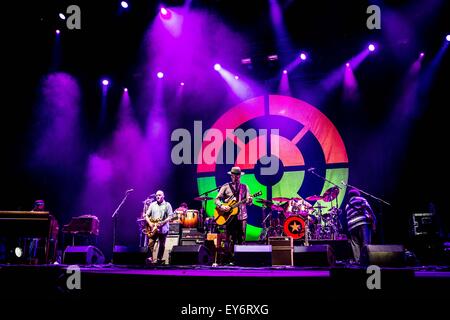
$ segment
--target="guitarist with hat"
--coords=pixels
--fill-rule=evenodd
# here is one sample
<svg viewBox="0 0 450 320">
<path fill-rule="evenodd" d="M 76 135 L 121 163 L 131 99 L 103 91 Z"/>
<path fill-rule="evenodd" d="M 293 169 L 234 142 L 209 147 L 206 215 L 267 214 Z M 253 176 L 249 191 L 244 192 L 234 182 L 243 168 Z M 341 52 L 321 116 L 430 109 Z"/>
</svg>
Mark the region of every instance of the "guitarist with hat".
<svg viewBox="0 0 450 320">
<path fill-rule="evenodd" d="M 215 202 L 218 211 L 226 213 L 233 209 L 226 204 L 234 199 L 236 202 L 243 201 L 238 208 L 238 214 L 229 216 L 226 221 L 227 240 L 231 237 L 232 244 L 241 244 L 245 241 L 247 218 L 247 205 L 251 205 L 253 199 L 250 193 L 249 187 L 247 185 L 240 182 L 240 177 L 245 174 L 241 170 L 241 168 L 236 166 L 231 169 L 228 173 L 231 177 L 231 181 L 221 187 L 216 197 Z"/>
<path fill-rule="evenodd" d="M 164 253 L 166 240 L 169 230 L 169 223 L 170 219 L 174 216 L 172 209 L 171 204 L 164 199 L 164 192 L 159 189 L 156 193 L 156 201 L 151 203 L 145 215 L 149 230 L 149 241 L 148 245 L 149 249 L 149 258 L 147 258 L 147 263 L 153 263 L 153 252 L 157 239 L 159 242 L 159 246 L 157 256 L 157 264 L 163 264 L 162 258 Z"/>
</svg>

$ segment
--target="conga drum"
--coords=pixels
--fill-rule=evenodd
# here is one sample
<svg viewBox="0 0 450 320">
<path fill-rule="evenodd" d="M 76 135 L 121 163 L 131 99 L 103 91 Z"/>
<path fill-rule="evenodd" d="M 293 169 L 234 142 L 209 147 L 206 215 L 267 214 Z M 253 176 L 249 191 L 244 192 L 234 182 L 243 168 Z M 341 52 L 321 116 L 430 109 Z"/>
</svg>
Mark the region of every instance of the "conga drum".
<svg viewBox="0 0 450 320">
<path fill-rule="evenodd" d="M 182 226 L 186 228 L 196 228 L 198 223 L 199 210 L 195 210 L 189 209 L 190 210 L 186 210 L 186 211 L 182 217 L 181 222 Z"/>
</svg>

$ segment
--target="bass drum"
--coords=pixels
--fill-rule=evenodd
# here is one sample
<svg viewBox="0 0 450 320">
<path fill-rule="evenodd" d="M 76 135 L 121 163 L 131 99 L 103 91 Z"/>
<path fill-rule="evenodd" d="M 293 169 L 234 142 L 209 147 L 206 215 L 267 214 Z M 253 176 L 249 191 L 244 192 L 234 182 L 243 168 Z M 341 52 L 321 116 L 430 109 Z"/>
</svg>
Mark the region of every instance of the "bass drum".
<svg viewBox="0 0 450 320">
<path fill-rule="evenodd" d="M 183 227 L 188 228 L 196 228 L 198 223 L 199 211 L 197 210 L 193 210 L 189 209 L 191 210 L 186 210 L 184 214 L 182 215 L 181 219 L 181 223 Z"/>
<path fill-rule="evenodd" d="M 299 215 L 292 215 L 286 219 L 283 225 L 283 229 L 286 236 L 290 236 L 294 239 L 303 239 L 305 236 L 305 218 Z"/>
</svg>

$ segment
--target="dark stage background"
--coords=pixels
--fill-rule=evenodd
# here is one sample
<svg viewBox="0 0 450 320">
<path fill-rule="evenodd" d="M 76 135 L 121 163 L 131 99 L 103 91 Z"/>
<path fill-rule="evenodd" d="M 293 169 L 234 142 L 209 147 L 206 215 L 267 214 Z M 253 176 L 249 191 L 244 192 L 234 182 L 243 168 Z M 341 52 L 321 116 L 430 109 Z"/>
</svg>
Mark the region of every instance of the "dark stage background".
<svg viewBox="0 0 450 320">
<path fill-rule="evenodd" d="M 191 1 L 189 13 L 184 16 L 183 35 L 178 37 L 163 32 L 158 12 L 160 3 L 153 1 L 131 1 L 128 11 L 119 10 L 119 1 L 20 1 L 4 4 L 1 22 L 3 98 L 0 110 L 1 181 L 2 185 L 0 210 L 30 210 L 35 199 L 45 199 L 48 208 L 63 225 L 73 217 L 84 214 L 97 215 L 101 222 L 100 248 L 106 253 L 110 252 L 112 240 L 111 216 L 128 188 L 135 189 L 119 212 L 118 244 L 137 244 L 138 234 L 136 219 L 141 213 L 143 199 L 162 188 L 174 207 L 185 200 L 191 208 L 200 208 L 200 204 L 192 199 L 198 195 L 196 165 L 173 165 L 169 154 L 175 143 L 170 141 L 170 133 L 177 128 L 185 128 L 192 132 L 194 121 L 202 121 L 204 129 L 209 128 L 225 112 L 240 102 L 252 97 L 282 94 L 306 101 L 316 107 L 331 120 L 344 141 L 349 161 L 348 182 L 391 203 L 389 207 L 370 200 L 377 214 L 382 216 L 385 243 L 407 243 L 409 235 L 409 220 L 412 213 L 436 211 L 445 233 L 449 231 L 448 171 L 446 165 L 448 91 L 450 86 L 448 49 L 437 60 L 449 30 L 450 4 L 446 1 L 363 1 L 359 2 L 323 1 L 279 1 L 283 19 L 281 24 L 272 23 L 269 1 Z M 335 72 L 371 42 L 378 47 L 353 70 L 357 83 L 357 94 L 348 99 L 342 80 L 331 86 L 323 85 Z M 217 61 L 250 84 L 251 92 L 244 96 L 232 93 L 227 84 L 212 67 Z M 56 15 L 73 3 L 81 7 L 81 30 L 69 30 Z M 288 72 L 290 92 L 279 92 L 281 72 L 302 50 L 308 54 L 308 60 Z M 371 4 L 380 5 L 382 14 L 382 29 L 368 30 L 366 7 Z M 425 54 L 415 78 L 408 73 L 422 50 Z M 166 1 L 165 5 L 180 13 L 186 3 L 182 1 Z M 314 177 L 308 177 L 311 187 L 308 196 L 321 190 Z M 219 183 L 226 182 L 229 165 L 220 167 Z M 320 160 L 314 159 L 302 168 L 318 167 L 319 172 L 324 173 Z M 105 95 L 100 82 L 105 76 L 112 82 Z M 129 102 L 123 103 L 123 87 L 128 87 Z M 247 57 L 253 58 L 251 67 L 240 62 Z M 155 73 L 164 69 L 165 79 L 158 80 Z M 278 61 L 268 61 L 266 56 L 278 54 Z M 60 37 L 54 36 L 57 28 L 61 30 Z M 180 81 L 186 82 L 180 94 Z M 279 125 L 290 126 L 280 120 Z"/>
</svg>

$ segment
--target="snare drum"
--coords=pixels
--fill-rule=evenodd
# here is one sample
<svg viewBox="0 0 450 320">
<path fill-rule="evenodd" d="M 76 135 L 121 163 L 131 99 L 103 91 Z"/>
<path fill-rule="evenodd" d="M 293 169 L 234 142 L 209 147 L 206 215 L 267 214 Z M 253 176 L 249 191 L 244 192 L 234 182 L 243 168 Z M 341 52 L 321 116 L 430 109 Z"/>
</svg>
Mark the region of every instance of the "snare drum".
<svg viewBox="0 0 450 320">
<path fill-rule="evenodd" d="M 184 214 L 182 215 L 181 222 L 182 226 L 186 228 L 196 228 L 198 223 L 199 212 L 200 211 L 196 210 L 188 209 L 190 210 L 186 210 Z"/>
</svg>

